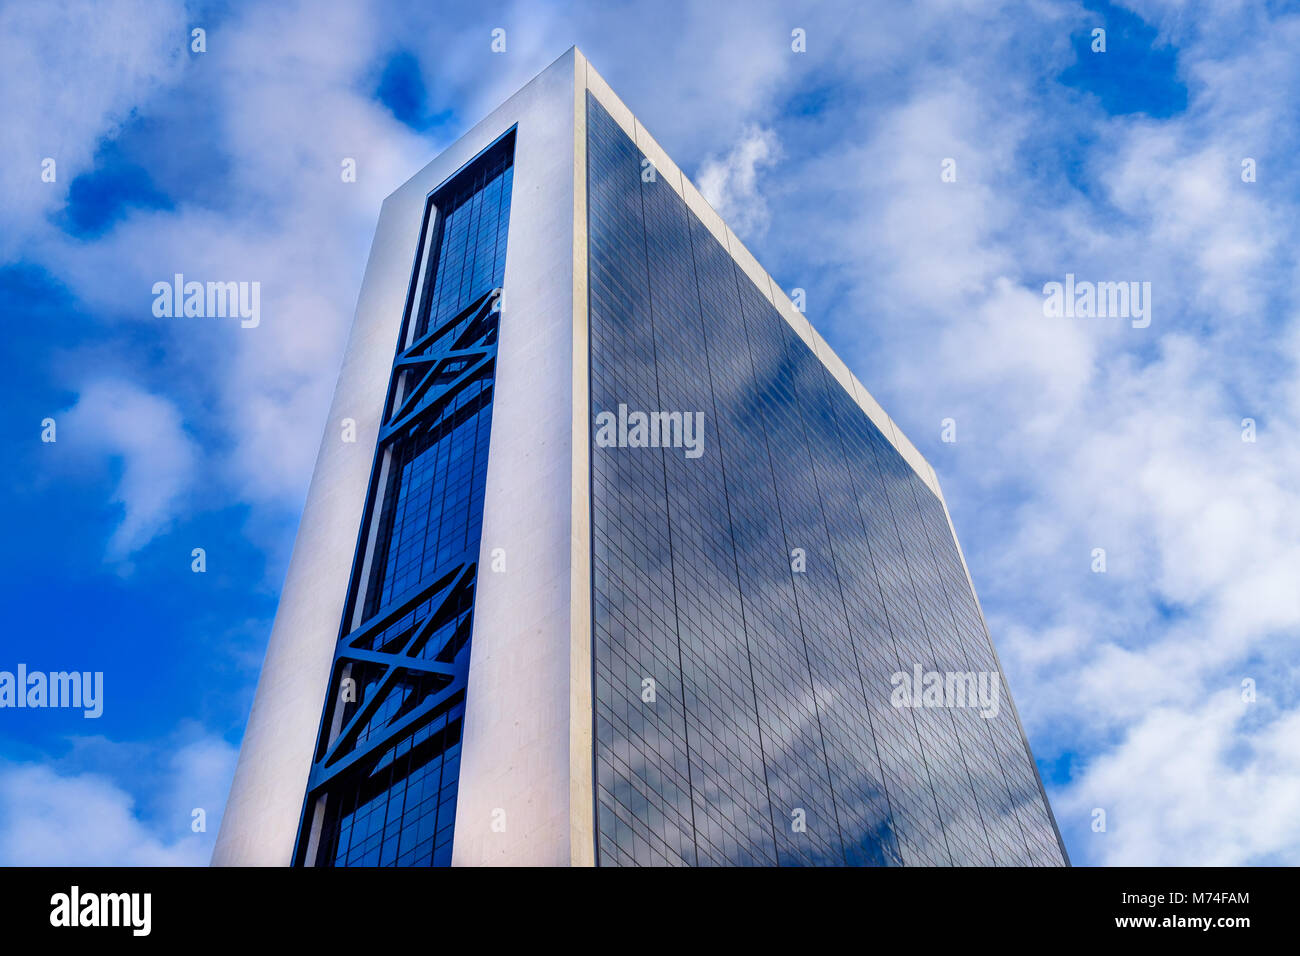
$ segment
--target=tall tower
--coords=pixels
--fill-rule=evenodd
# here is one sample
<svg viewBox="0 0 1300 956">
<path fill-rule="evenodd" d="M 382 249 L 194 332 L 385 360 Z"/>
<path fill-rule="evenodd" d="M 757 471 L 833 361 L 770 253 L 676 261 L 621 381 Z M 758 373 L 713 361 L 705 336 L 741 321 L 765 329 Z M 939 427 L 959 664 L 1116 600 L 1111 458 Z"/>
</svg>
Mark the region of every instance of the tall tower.
<svg viewBox="0 0 1300 956">
<path fill-rule="evenodd" d="M 213 864 L 308 865 L 1061 865 L 1067 857 L 998 663 L 933 469 L 576 49 L 570 50 L 385 201 L 215 853 Z"/>
</svg>

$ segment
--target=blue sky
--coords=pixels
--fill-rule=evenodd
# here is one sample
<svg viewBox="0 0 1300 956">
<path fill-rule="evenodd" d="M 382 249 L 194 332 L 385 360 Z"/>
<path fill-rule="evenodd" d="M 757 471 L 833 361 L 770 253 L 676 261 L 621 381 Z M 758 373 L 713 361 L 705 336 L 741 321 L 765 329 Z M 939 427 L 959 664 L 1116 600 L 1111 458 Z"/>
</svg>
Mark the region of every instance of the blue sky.
<svg viewBox="0 0 1300 956">
<path fill-rule="evenodd" d="M 1073 861 L 1086 864 L 1300 863 L 1300 393 L 1296 247 L 1300 16 L 1280 3 L 1006 3 L 939 0 L 914 4 L 555 4 L 55 3 L 0 8 L 0 99 L 7 105 L 0 190 L 6 534 L 0 556 L 7 621 L 0 668 L 103 670 L 106 711 L 96 721 L 62 710 L 0 712 L 0 863 L 207 862 L 327 410 L 380 201 L 463 131 L 575 42 L 785 287 L 807 289 L 809 317 L 936 467 Z M 155 319 L 150 288 L 174 274 L 261 282 L 263 322 Z M 1150 281 L 1153 322 L 1141 330 L 1120 319 L 1046 319 L 1041 287 L 1070 273 L 1095 281 Z M 340 182 L 342 159 L 357 160 L 358 182 Z M 1107 573 L 1089 571 L 1095 547 L 1107 549 Z M 45 417 L 57 420 L 57 443 L 39 441 Z M 206 549 L 207 573 L 190 572 L 194 547 Z M 207 52 L 190 51 L 192 28 L 206 29 Z M 807 31 L 807 53 L 790 51 L 792 29 Z M 192 809 L 207 811 L 207 832 L 191 832 Z M 1257 442 L 1241 441 L 1241 419 L 1256 420 Z M 506 53 L 490 52 L 495 27 L 506 29 Z M 1107 832 L 1092 832 L 1093 808 L 1107 810 Z M 943 419 L 956 420 L 957 442 L 940 441 Z M 1107 51 L 1092 53 L 1092 30 L 1106 29 Z M 945 158 L 956 160 L 957 182 L 940 181 Z M 1256 182 L 1242 182 L 1244 158 L 1256 161 Z M 40 179 L 45 157 L 56 160 L 54 183 Z M 1245 678 L 1256 681 L 1256 701 L 1240 699 Z"/>
</svg>

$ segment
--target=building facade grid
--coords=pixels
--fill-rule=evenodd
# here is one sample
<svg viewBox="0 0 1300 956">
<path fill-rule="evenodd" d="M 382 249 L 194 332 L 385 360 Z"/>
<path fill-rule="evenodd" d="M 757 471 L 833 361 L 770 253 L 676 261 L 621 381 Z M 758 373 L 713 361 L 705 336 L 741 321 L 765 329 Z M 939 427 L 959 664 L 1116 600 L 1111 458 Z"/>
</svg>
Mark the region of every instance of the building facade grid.
<svg viewBox="0 0 1300 956">
<path fill-rule="evenodd" d="M 940 501 L 834 378 L 597 100 L 587 95 L 591 399 L 593 415 L 618 410 L 703 412 L 706 439 L 698 459 L 672 448 L 592 447 L 594 674 L 598 862 L 603 865 L 1061 865 L 1064 855 Z M 924 672 L 985 673 L 997 682 L 1001 707 L 992 719 L 971 708 L 892 706 L 893 674 Z"/>
</svg>

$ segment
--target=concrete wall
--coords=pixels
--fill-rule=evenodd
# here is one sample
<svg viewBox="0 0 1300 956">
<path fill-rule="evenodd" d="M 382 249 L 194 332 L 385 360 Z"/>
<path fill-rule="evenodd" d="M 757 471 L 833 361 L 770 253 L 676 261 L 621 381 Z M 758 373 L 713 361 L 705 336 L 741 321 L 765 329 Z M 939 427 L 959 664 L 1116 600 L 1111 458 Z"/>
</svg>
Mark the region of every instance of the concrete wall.
<svg viewBox="0 0 1300 956">
<path fill-rule="evenodd" d="M 575 51 L 568 52 L 475 130 L 485 143 L 517 123 L 514 172 L 480 558 L 452 865 L 567 865 L 571 862 L 570 797 L 571 510 L 573 497 L 574 311 Z M 505 550 L 506 572 L 491 571 L 491 554 L 497 547 Z"/>
</svg>

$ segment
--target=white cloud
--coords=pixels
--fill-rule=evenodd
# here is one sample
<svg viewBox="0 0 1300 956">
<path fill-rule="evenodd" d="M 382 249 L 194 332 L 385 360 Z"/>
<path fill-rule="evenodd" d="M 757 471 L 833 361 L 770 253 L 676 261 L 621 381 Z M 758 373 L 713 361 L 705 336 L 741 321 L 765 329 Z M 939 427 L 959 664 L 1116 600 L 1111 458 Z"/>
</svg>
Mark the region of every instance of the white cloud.
<svg viewBox="0 0 1300 956">
<path fill-rule="evenodd" d="M 751 125 L 743 130 L 740 138 L 725 156 L 706 160 L 699 171 L 697 185 L 702 195 L 739 235 L 752 237 L 761 236 L 767 229 L 770 219 L 767 203 L 758 186 L 760 172 L 778 161 L 781 154 L 779 142 L 774 131 Z"/>
<path fill-rule="evenodd" d="M 112 380 L 95 380 L 83 387 L 74 407 L 56 417 L 59 448 L 72 448 L 72 454 L 83 462 L 88 455 L 104 455 L 120 461 L 121 471 L 112 499 L 123 508 L 123 518 L 108 542 L 108 558 L 120 563 L 158 534 L 166 530 L 177 517 L 195 477 L 198 448 L 185 429 L 181 414 L 173 402 L 145 391 L 131 383 Z"/>
<path fill-rule="evenodd" d="M 1267 707 L 1266 703 L 1243 704 L 1238 691 L 1225 690 L 1189 707 L 1150 707 L 1134 721 L 1119 744 L 1093 761 L 1086 776 L 1059 796 L 1058 813 L 1091 821 L 1094 809 L 1105 810 L 1106 829 L 1080 837 L 1087 861 L 1104 865 L 1278 865 L 1293 861 L 1300 824 L 1300 712 L 1270 713 L 1255 723 L 1246 719 L 1249 707 Z"/>
<path fill-rule="evenodd" d="M 145 2 L 74 2 L 5 5 L 0 11 L 4 63 L 0 68 L 0 99 L 5 105 L 5 162 L 0 165 L 0 214 L 7 226 L 0 234 L 0 259 L 22 253 L 22 239 L 43 216 L 64 203 L 70 182 L 91 167 L 100 138 L 113 135 L 134 111 L 142 108 L 180 76 L 187 33 L 183 6 Z M 52 183 L 41 182 L 42 159 L 54 158 L 57 179 Z"/>
<path fill-rule="evenodd" d="M 79 763 L 97 767 L 91 771 L 61 772 L 56 765 L 0 762 L 0 866 L 202 866 L 209 861 L 237 751 L 218 738 L 183 732 L 157 744 L 115 744 L 99 738 L 81 741 L 75 752 Z M 206 810 L 206 831 L 195 833 L 192 828 L 194 808 Z"/>
</svg>

